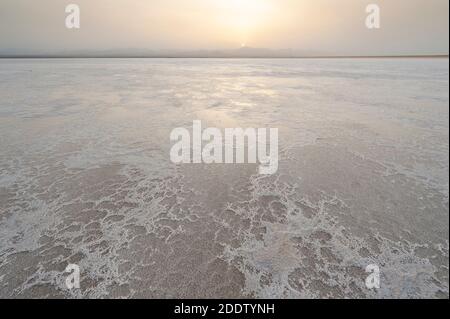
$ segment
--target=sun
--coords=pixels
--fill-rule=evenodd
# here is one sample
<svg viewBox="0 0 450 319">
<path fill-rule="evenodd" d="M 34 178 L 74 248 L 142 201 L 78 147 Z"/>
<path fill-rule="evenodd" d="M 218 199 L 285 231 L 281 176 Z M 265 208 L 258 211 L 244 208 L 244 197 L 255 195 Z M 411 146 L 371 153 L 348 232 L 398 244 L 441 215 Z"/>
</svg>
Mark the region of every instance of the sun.
<svg viewBox="0 0 450 319">
<path fill-rule="evenodd" d="M 272 0 L 215 0 L 219 2 L 221 13 L 222 11 L 222 20 L 227 29 L 235 35 L 240 43 L 246 43 L 249 39 L 252 33 L 256 32 L 260 28 L 262 28 L 270 15 L 270 13 L 272 6 Z"/>
<path fill-rule="evenodd" d="M 264 6 L 268 3 L 268 1 L 262 0 L 222 0 L 231 6 L 238 9 L 243 10 L 252 11 L 261 9 Z"/>
</svg>

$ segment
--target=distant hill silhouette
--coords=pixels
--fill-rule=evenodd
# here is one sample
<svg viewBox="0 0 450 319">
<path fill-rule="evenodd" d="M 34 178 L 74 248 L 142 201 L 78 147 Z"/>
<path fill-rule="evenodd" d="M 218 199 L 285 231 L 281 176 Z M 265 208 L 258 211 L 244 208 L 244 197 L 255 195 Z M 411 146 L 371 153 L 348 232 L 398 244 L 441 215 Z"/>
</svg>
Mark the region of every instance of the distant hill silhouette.
<svg viewBox="0 0 450 319">
<path fill-rule="evenodd" d="M 340 55 L 338 56 L 322 52 L 304 51 L 285 49 L 276 50 L 265 48 L 242 47 L 235 49 L 207 50 L 193 50 L 189 51 L 177 50 L 159 50 L 137 49 L 88 50 L 51 52 L 40 51 L 42 52 L 21 51 L 17 54 L 18 50 L 6 49 L 0 49 L 0 58 L 318 58 L 373 57 L 417 57 L 410 55 L 384 56 L 376 55 L 368 56 Z M 424 57 L 448 57 L 448 53 L 441 55 L 416 55 Z"/>
</svg>

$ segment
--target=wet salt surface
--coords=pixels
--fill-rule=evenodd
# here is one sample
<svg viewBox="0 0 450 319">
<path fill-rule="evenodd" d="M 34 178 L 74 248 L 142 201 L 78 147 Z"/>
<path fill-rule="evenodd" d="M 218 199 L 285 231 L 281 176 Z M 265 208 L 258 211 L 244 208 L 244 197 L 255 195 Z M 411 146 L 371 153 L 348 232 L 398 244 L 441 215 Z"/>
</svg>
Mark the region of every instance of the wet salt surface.
<svg viewBox="0 0 450 319">
<path fill-rule="evenodd" d="M 449 154 L 448 59 L 269 60 L 204 60 L 198 59 L 94 60 L 0 60 L 0 297 L 146 297 L 178 297 L 371 298 L 388 297 L 399 298 L 448 297 L 449 268 L 448 163 Z M 191 126 L 196 119 L 211 127 L 278 127 L 280 132 L 280 169 L 275 176 L 258 176 L 256 165 L 173 165 L 169 158 L 171 129 Z M 81 266 L 81 290 L 67 291 L 63 271 L 70 262 Z M 377 264 L 381 270 L 381 288 L 375 292 L 365 288 L 366 265 Z"/>
</svg>

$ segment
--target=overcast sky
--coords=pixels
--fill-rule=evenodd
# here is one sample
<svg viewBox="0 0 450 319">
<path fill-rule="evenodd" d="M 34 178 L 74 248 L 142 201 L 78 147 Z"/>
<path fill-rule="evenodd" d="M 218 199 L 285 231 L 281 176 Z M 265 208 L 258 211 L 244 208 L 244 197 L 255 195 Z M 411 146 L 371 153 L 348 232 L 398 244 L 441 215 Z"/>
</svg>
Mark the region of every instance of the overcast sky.
<svg viewBox="0 0 450 319">
<path fill-rule="evenodd" d="M 176 49 L 183 50 L 206 49 L 231 49 L 244 45 L 253 47 L 277 49 L 290 48 L 295 50 L 328 54 L 448 54 L 449 27 L 448 22 L 449 0 L 443 0 L 156 0 L 0 0 L 0 52 L 12 52 L 17 53 L 125 49 Z M 81 11 L 81 29 L 68 31 L 65 26 L 65 6 L 71 3 L 79 4 Z M 370 2 L 381 6 L 381 30 L 368 30 L 365 25 L 366 14 L 365 9 Z"/>
</svg>

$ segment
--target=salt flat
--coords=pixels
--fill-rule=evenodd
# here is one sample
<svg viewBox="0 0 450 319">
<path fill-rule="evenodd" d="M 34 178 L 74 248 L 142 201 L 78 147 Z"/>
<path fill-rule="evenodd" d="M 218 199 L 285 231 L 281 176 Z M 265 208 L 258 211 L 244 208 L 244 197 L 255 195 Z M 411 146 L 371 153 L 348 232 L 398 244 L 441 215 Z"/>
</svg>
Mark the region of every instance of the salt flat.
<svg viewBox="0 0 450 319">
<path fill-rule="evenodd" d="M 315 60 L 163 59 L 116 59 L 56 60 L 0 60 L 0 297 L 93 297 L 114 298 L 125 297 L 164 298 L 171 297 L 346 298 L 440 298 L 449 296 L 449 106 L 448 59 L 319 59 Z M 191 127 L 194 119 L 210 127 L 274 127 L 279 129 L 279 170 L 274 176 L 257 175 L 257 164 L 175 165 L 169 160 L 171 130 L 177 127 Z M 66 290 L 64 268 L 71 262 L 81 267 L 81 290 Z M 381 267 L 381 289 L 367 290 L 365 267 L 371 263 Z"/>
</svg>

